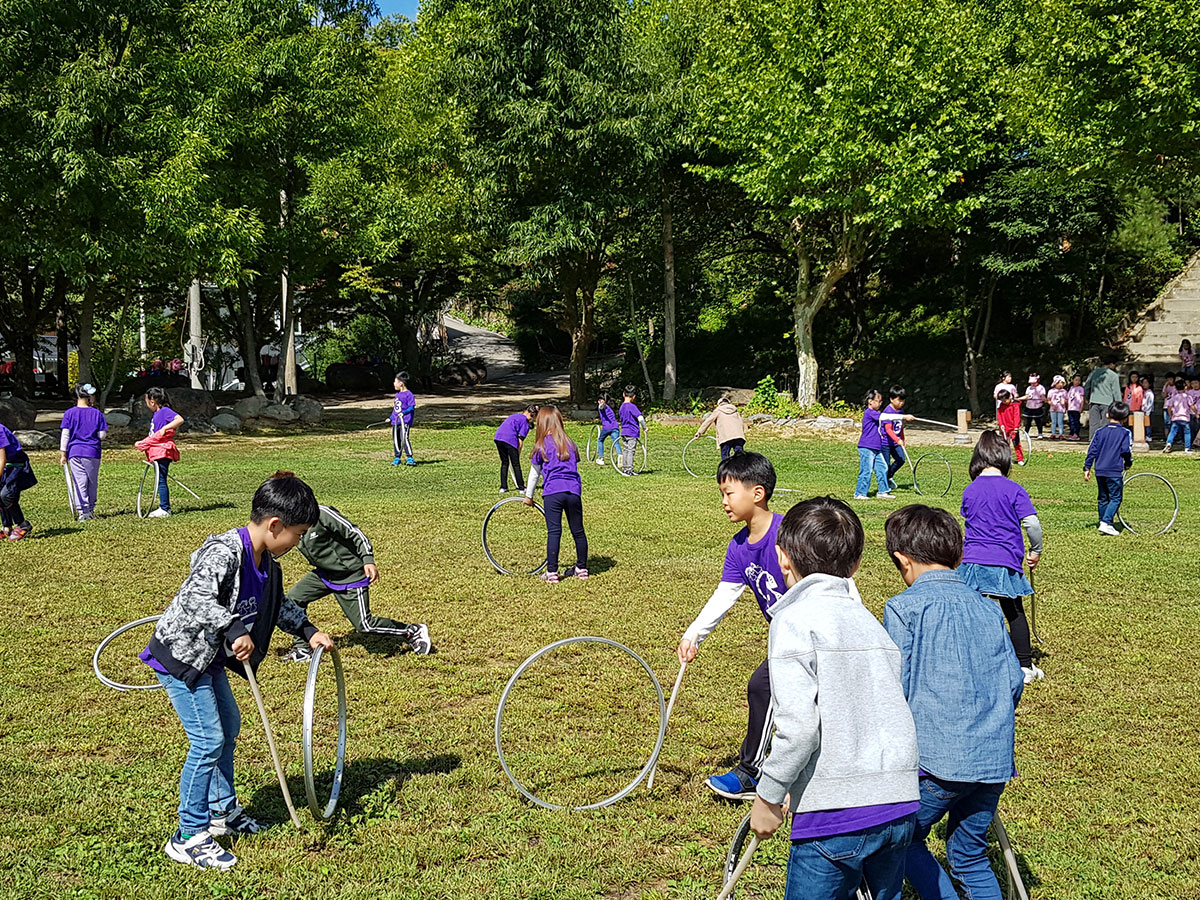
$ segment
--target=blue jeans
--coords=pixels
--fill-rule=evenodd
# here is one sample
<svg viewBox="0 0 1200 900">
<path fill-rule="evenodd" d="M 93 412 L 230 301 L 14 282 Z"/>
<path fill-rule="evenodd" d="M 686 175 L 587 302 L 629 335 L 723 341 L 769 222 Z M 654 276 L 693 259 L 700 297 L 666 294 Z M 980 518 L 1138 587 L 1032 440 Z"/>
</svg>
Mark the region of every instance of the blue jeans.
<svg viewBox="0 0 1200 900">
<path fill-rule="evenodd" d="M 1096 479 L 1098 491 L 1098 505 L 1099 521 L 1113 525 L 1123 496 L 1123 481 L 1122 477 L 1102 476 L 1097 475 Z"/>
<path fill-rule="evenodd" d="M 613 453 L 619 456 L 621 450 L 619 440 L 619 427 L 606 430 L 601 430 L 598 437 L 597 450 L 599 459 L 604 459 L 604 447 L 606 439 L 611 438 Z"/>
<path fill-rule="evenodd" d="M 240 712 L 229 685 L 226 669 L 221 668 L 215 675 L 204 674 L 192 690 L 182 681 L 168 674 L 156 673 L 183 726 L 190 744 L 180 778 L 179 828 L 183 835 L 196 834 L 208 828 L 212 818 L 228 814 L 237 804 L 234 788 L 233 756 L 241 721 Z"/>
<path fill-rule="evenodd" d="M 907 459 L 904 449 L 899 445 L 894 444 L 884 448 L 886 457 L 891 459 L 886 469 L 886 475 L 889 483 L 897 471 L 906 463 Z"/>
<path fill-rule="evenodd" d="M 865 879 L 875 900 L 899 900 L 904 877 L 905 856 L 916 825 L 917 814 L 911 814 L 891 822 L 843 835 L 792 841 L 787 873 L 785 900 L 846 900 L 853 897 L 861 881 Z"/>
<path fill-rule="evenodd" d="M 1005 785 L 1001 783 L 970 783 L 947 781 L 928 776 L 921 778 L 921 806 L 913 839 L 907 853 L 905 874 L 923 900 L 959 900 L 953 881 L 960 883 L 965 900 L 1002 900 L 1000 888 L 989 862 L 987 833 Z M 946 853 L 954 881 L 928 849 L 925 842 L 933 825 L 947 815 Z"/>
<path fill-rule="evenodd" d="M 171 461 L 167 459 L 162 459 L 155 462 L 158 481 L 157 488 L 160 506 L 164 511 L 171 512 L 169 493 L 168 476 L 169 465 Z"/>
<path fill-rule="evenodd" d="M 1064 427 L 1064 421 L 1065 413 L 1061 411 L 1051 411 L 1051 431 L 1052 435 L 1061 435 L 1065 434 Z"/>
<path fill-rule="evenodd" d="M 855 496 L 868 496 L 870 488 L 871 474 L 875 475 L 877 483 L 877 491 L 882 493 L 888 491 L 888 476 L 886 462 L 882 452 L 866 448 L 858 447 L 860 466 L 855 491 Z"/>
<path fill-rule="evenodd" d="M 1181 422 L 1172 422 L 1166 440 L 1166 447 L 1172 447 L 1177 433 L 1182 429 L 1184 440 L 1184 449 L 1190 448 L 1191 444 L 1191 426 L 1190 421 L 1183 421 Z"/>
<path fill-rule="evenodd" d="M 735 438 L 719 445 L 720 453 L 722 461 L 726 460 L 729 456 L 744 452 L 745 438 Z"/>
</svg>

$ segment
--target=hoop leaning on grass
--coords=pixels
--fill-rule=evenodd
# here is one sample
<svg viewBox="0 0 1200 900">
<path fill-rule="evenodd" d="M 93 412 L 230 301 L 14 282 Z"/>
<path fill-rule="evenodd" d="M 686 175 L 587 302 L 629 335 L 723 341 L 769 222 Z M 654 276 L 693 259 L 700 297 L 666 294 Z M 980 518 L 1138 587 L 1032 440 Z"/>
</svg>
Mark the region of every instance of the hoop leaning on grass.
<svg viewBox="0 0 1200 900">
<path fill-rule="evenodd" d="M 326 651 L 324 647 L 317 647 L 310 662 L 304 695 L 302 737 L 302 751 L 304 766 L 304 777 L 308 806 L 314 817 L 323 820 L 331 820 L 337 808 L 343 779 L 347 731 L 347 708 L 345 680 L 341 661 L 337 649 Z M 320 664 L 326 652 L 328 652 L 334 666 L 338 706 L 338 732 L 335 769 L 328 802 L 323 810 L 317 798 L 313 762 L 313 724 L 317 675 Z"/>
<path fill-rule="evenodd" d="M 507 575 L 537 575 L 547 566 L 547 559 L 544 552 L 545 544 L 545 529 L 539 530 L 539 545 L 542 549 L 540 556 L 531 552 L 531 558 L 540 559 L 536 566 L 530 566 L 516 561 L 499 546 L 501 542 L 498 535 L 493 535 L 493 540 L 489 541 L 489 527 L 497 528 L 502 526 L 492 524 L 500 509 L 514 503 L 524 505 L 524 497 L 508 497 L 497 502 L 489 511 L 485 517 L 482 528 L 482 545 L 485 555 L 497 572 Z M 544 509 L 535 501 L 530 509 L 536 510 L 544 527 L 545 519 Z"/>
</svg>

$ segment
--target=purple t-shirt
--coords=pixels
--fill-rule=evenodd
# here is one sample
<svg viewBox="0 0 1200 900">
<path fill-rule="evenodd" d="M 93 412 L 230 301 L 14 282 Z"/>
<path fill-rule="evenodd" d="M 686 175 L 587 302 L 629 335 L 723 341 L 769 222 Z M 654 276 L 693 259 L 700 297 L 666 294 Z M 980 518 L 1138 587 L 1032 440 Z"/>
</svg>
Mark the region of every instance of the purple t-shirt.
<svg viewBox="0 0 1200 900">
<path fill-rule="evenodd" d="M 619 427 L 619 425 L 616 414 L 610 405 L 606 403 L 599 407 L 599 412 L 601 427 L 603 431 L 613 430 Z"/>
<path fill-rule="evenodd" d="M 983 565 L 1002 565 L 1019 573 L 1023 568 L 1025 545 L 1020 523 L 1021 519 L 1037 514 L 1026 489 L 1006 477 L 981 475 L 969 484 L 963 492 L 961 514 L 965 520 L 963 556 L 962 562 Z"/>
<path fill-rule="evenodd" d="M 880 412 L 881 419 L 884 415 L 890 416 L 885 420 L 881 421 L 880 429 L 881 443 L 881 448 L 888 448 L 900 445 L 886 433 L 886 425 L 891 425 L 893 431 L 898 437 L 903 438 L 904 421 L 901 417 L 906 414 L 902 410 L 896 409 L 891 403 Z"/>
<path fill-rule="evenodd" d="M 530 430 L 530 423 L 524 413 L 518 413 L 508 416 L 497 430 L 494 437 L 495 441 L 505 443 L 514 447 L 519 447 L 520 443 L 528 434 Z"/>
<path fill-rule="evenodd" d="M 0 450 L 4 450 L 9 457 L 23 450 L 12 431 L 0 423 Z"/>
<path fill-rule="evenodd" d="M 254 564 L 253 545 L 246 527 L 238 529 L 243 548 L 238 597 L 235 611 L 248 631 L 253 628 L 268 578 L 269 570 L 269 561 L 264 550 L 263 566 L 260 570 Z M 148 645 L 138 656 L 144 662 L 154 671 L 164 674 L 170 673 L 151 653 Z M 228 659 L 222 646 L 205 674 L 213 674 L 221 669 Z"/>
<path fill-rule="evenodd" d="M 917 812 L 920 808 L 920 801 L 907 801 L 895 803 L 794 814 L 790 837 L 792 840 L 821 838 L 850 833 L 884 824 Z"/>
<path fill-rule="evenodd" d="M 411 426 L 413 418 L 413 411 L 415 407 L 415 397 L 413 393 L 407 389 L 403 391 L 396 392 L 394 402 L 393 410 L 390 420 L 393 424 L 397 424 L 401 417 L 402 411 L 408 410 L 403 413 L 403 421 L 406 426 Z"/>
<path fill-rule="evenodd" d="M 769 620 L 771 615 L 770 610 L 787 590 L 785 579 L 779 567 L 776 551 L 777 532 L 784 515 L 775 512 L 767 532 L 758 542 L 750 543 L 748 525 L 732 538 L 727 549 L 721 581 L 744 584 L 751 589 L 764 616 Z"/>
<path fill-rule="evenodd" d="M 103 413 L 99 410 L 91 407 L 76 407 L 69 408 L 64 414 L 60 427 L 70 431 L 66 454 L 70 458 L 88 458 L 99 459 L 101 455 L 101 444 L 98 432 L 107 430 L 107 423 Z"/>
<path fill-rule="evenodd" d="M 639 419 L 643 417 L 640 410 L 633 402 L 627 401 L 620 406 L 619 417 L 621 428 L 621 437 L 631 437 L 636 438 L 640 436 L 640 430 Z"/>
<path fill-rule="evenodd" d="M 171 422 L 178 416 L 178 413 L 172 409 L 164 406 L 154 413 L 152 419 L 149 433 L 152 434 Z"/>
<path fill-rule="evenodd" d="M 578 470 L 579 457 L 577 449 L 573 442 L 568 441 L 567 459 L 559 459 L 557 447 L 551 437 L 547 435 L 542 445 L 535 448 L 531 456 L 531 463 L 540 469 L 543 481 L 542 496 L 563 492 L 581 494 L 581 480 Z"/>
<path fill-rule="evenodd" d="M 861 427 L 861 435 L 857 447 L 877 451 L 882 450 L 882 441 L 880 423 L 880 411 L 869 408 L 864 409 Z"/>
</svg>

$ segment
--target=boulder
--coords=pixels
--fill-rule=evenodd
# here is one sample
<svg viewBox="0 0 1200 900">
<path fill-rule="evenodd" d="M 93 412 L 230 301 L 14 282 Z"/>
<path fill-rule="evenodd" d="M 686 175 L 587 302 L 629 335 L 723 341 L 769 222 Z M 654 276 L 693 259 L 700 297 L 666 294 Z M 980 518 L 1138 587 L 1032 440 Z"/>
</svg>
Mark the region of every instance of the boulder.
<svg viewBox="0 0 1200 900">
<path fill-rule="evenodd" d="M 308 424 L 320 422 L 323 417 L 324 406 L 313 398 L 301 395 L 297 395 L 288 399 L 287 403 L 298 415 L 301 422 Z"/>
<path fill-rule="evenodd" d="M 130 426 L 133 420 L 131 415 L 127 412 L 117 410 L 111 413 L 106 413 L 106 420 L 110 428 L 122 428 Z"/>
<path fill-rule="evenodd" d="M 229 412 L 241 419 L 257 417 L 267 406 L 271 405 L 271 401 L 255 396 L 251 396 L 237 401 Z"/>
<path fill-rule="evenodd" d="M 283 404 L 271 404 L 263 409 L 257 417 L 275 422 L 293 422 L 299 420 L 300 416 L 295 410 L 290 407 Z"/>
<path fill-rule="evenodd" d="M 168 388 L 168 406 L 185 418 L 199 418 L 210 419 L 217 411 L 216 403 L 210 392 L 185 386 Z M 148 422 L 153 415 L 145 404 L 143 392 L 131 397 L 128 408 L 134 423 Z"/>
<path fill-rule="evenodd" d="M 444 386 L 472 386 L 484 383 L 487 379 L 487 367 L 485 362 L 481 359 L 476 358 L 468 361 L 453 363 L 442 368 L 438 375 L 438 379 Z"/>
<path fill-rule="evenodd" d="M 208 418 L 202 417 L 185 417 L 182 425 L 180 426 L 179 433 L 184 434 L 211 434 L 216 433 L 217 429 Z"/>
<path fill-rule="evenodd" d="M 372 391 L 385 389 L 391 386 L 394 374 L 383 367 L 354 366 L 343 363 L 330 364 L 326 372 L 326 383 L 331 391 Z"/>
<path fill-rule="evenodd" d="M 45 432 L 34 430 L 15 430 L 14 435 L 25 450 L 54 450 L 59 449 L 59 436 L 57 432 L 53 435 Z"/>
<path fill-rule="evenodd" d="M 24 429 L 29 429 L 33 427 L 36 421 L 37 413 L 36 407 L 24 400 L 15 396 L 6 398 L 0 398 L 0 422 L 11 430 Z"/>
<path fill-rule="evenodd" d="M 757 413 L 748 417 L 747 420 L 752 423 L 763 423 L 772 421 L 773 417 L 768 414 L 762 413 Z"/>
<path fill-rule="evenodd" d="M 242 422 L 237 416 L 227 412 L 219 412 L 211 421 L 212 426 L 222 433 L 231 434 L 240 433 L 242 429 Z"/>
</svg>

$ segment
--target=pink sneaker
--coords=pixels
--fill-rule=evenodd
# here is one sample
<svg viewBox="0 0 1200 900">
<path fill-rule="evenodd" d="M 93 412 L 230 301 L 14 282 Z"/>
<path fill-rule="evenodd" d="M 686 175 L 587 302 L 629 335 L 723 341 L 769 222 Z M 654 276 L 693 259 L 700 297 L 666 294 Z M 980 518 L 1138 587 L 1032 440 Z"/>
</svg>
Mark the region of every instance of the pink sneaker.
<svg viewBox="0 0 1200 900">
<path fill-rule="evenodd" d="M 558 584 L 560 579 L 558 573 L 555 571 L 546 571 L 540 577 L 540 579 L 549 584 Z"/>
<path fill-rule="evenodd" d="M 8 536 L 8 540 L 13 542 L 21 540 L 26 537 L 31 528 L 23 529 L 19 527 L 14 527 Z"/>
<path fill-rule="evenodd" d="M 586 580 L 590 577 L 587 569 L 574 566 L 572 571 L 573 576 L 581 580 Z"/>
</svg>

